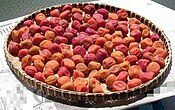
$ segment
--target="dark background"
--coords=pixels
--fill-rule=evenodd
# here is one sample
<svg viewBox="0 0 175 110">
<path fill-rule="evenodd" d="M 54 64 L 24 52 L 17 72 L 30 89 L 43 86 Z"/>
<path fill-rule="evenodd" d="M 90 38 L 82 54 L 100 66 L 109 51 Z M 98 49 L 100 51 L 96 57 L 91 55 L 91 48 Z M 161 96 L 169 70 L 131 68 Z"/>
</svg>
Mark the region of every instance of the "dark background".
<svg viewBox="0 0 175 110">
<path fill-rule="evenodd" d="M 60 4 L 71 3 L 81 2 L 85 2 L 94 1 L 92 0 L 0 0 L 0 22 L 3 21 L 18 17 L 29 14 L 39 9 Z"/>
<path fill-rule="evenodd" d="M 93 1 L 91 0 L 0 0 L 0 22 L 3 21 L 19 17 L 30 13 L 39 9 L 55 5 L 60 4 L 69 3 L 80 2 L 84 2 Z M 174 3 L 175 5 L 175 0 L 152 0 L 154 1 L 168 7 L 172 9 L 175 9 Z"/>
</svg>

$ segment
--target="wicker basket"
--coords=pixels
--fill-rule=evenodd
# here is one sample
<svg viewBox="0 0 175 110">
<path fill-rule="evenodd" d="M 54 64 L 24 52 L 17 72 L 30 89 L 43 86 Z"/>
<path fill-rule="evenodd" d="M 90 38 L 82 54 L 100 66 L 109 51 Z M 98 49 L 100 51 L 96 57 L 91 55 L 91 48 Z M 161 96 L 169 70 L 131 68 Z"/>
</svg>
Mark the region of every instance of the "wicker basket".
<svg viewBox="0 0 175 110">
<path fill-rule="evenodd" d="M 169 73 L 170 69 L 171 69 L 172 57 L 172 52 L 170 44 L 170 42 L 167 37 L 161 29 L 160 29 L 150 21 L 147 19 L 133 12 L 129 11 L 128 12 L 129 17 L 135 17 L 141 21 L 143 23 L 150 27 L 151 30 L 159 35 L 162 40 L 165 43 L 168 54 L 167 58 L 165 60 L 165 66 L 164 68 L 160 70 L 159 74 L 152 80 L 145 83 L 138 87 L 133 88 L 123 91 L 119 92 L 101 93 L 87 93 L 75 92 L 66 90 L 62 90 L 58 88 L 39 81 L 29 76 L 22 70 L 21 65 L 19 59 L 11 55 L 8 51 L 8 46 L 9 42 L 11 39 L 11 31 L 9 34 L 6 38 L 5 41 L 4 52 L 5 50 L 5 55 L 7 62 L 11 69 L 18 79 L 19 79 L 28 86 L 32 88 L 40 91 L 48 95 L 50 99 L 64 103 L 73 105 L 82 106 L 93 106 L 98 107 L 111 106 L 122 105 L 132 103 L 144 97 L 146 92 L 153 89 L 161 84 L 165 79 Z M 26 17 L 20 22 L 15 27 L 14 29 L 19 29 L 19 28 L 23 23 L 26 19 L 34 19 L 37 13 L 41 12 L 46 14 L 46 16 L 49 16 L 51 10 L 55 9 L 56 8 L 60 9 L 65 5 L 60 5 L 56 6 L 50 7 L 43 9 L 42 9 L 31 14 Z M 104 4 L 94 4 L 96 8 L 96 9 L 101 8 L 105 8 L 111 12 L 117 12 L 120 8 Z M 91 3 L 79 3 L 75 4 L 70 4 L 74 7 L 77 7 L 81 9 L 88 4 L 93 4 Z"/>
</svg>

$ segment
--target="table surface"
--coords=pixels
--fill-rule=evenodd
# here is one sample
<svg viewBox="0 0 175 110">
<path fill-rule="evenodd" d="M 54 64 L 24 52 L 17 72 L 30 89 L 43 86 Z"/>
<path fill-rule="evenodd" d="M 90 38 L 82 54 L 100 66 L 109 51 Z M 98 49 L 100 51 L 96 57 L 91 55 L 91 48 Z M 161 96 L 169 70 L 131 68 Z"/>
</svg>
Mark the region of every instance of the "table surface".
<svg viewBox="0 0 175 110">
<path fill-rule="evenodd" d="M 67 2 L 70 3 L 84 1 L 90 1 L 88 0 L 67 0 L 63 1 L 57 0 L 43 0 L 41 3 L 41 0 L 34 0 L 29 3 L 28 2 L 27 0 L 6 0 L 0 0 L 0 5 L 1 3 L 0 10 L 1 8 L 0 14 L 1 18 L 0 19 L 0 26 L 5 22 L 1 22 L 3 21 L 18 17 L 22 16 L 37 10 L 42 8 L 58 4 L 67 3 Z M 130 110 L 142 110 L 151 109 L 155 110 L 159 109 L 164 110 L 175 110 L 175 105 L 171 102 L 175 102 L 175 97 L 169 97 L 171 98 L 166 98 L 161 100 L 146 104 L 135 107 Z M 170 24 L 168 28 L 163 25 L 166 23 L 160 23 L 160 21 L 158 20 L 152 19 L 154 18 L 149 15 L 151 14 L 144 14 L 146 18 L 150 18 L 155 24 L 159 24 L 159 25 L 168 35 L 172 36 L 175 32 L 175 27 L 174 29 L 171 27 L 174 27 L 172 23 L 174 19 L 170 19 L 167 21 L 171 22 L 167 24 Z M 168 0 L 168 2 L 164 2 L 163 0 L 153 0 L 155 1 L 166 6 L 167 6 L 173 9 L 175 7 L 172 7 L 173 0 Z M 127 7 L 129 9 L 140 14 L 141 11 L 133 10 L 132 7 L 135 6 L 131 4 L 130 7 Z M 159 17 L 163 16 L 164 15 L 160 13 L 155 11 L 153 11 L 157 14 L 154 16 L 159 15 Z M 153 2 L 148 2 L 147 3 L 146 5 L 151 7 L 152 10 L 154 8 L 150 6 L 152 3 Z M 172 10 L 166 8 L 167 11 L 166 12 L 170 12 L 170 10 L 172 14 L 173 11 Z M 120 4 L 120 6 L 126 7 L 127 6 L 124 4 Z M 167 13 L 166 17 L 167 16 L 171 16 L 170 13 Z M 140 2 L 138 1 L 139 0 L 133 0 L 137 2 Z M 105 2 L 107 1 L 103 0 L 101 1 Z M 139 3 L 146 3 L 146 2 L 141 2 Z M 147 10 L 150 12 L 150 11 L 148 8 Z M 162 7 L 164 8 L 164 6 L 159 6 Z M 144 4 L 140 5 L 142 6 Z M 25 8 L 25 9 L 23 8 L 24 6 Z M 139 5 L 138 8 L 140 7 Z M 175 18 L 174 15 L 173 17 Z M 10 6 L 9 4 L 10 2 Z M 14 11 L 11 11 L 12 10 Z"/>
</svg>

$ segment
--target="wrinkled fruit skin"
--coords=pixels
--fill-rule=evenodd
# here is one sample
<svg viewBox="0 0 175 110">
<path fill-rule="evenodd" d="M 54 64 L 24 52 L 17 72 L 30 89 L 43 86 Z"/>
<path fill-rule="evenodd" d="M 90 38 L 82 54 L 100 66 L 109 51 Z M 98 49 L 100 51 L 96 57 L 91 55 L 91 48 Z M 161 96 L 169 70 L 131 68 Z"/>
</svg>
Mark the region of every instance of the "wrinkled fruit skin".
<svg viewBox="0 0 175 110">
<path fill-rule="evenodd" d="M 25 71 L 29 76 L 34 77 L 34 76 L 37 71 L 36 67 L 34 66 L 26 66 L 25 69 Z"/>
<path fill-rule="evenodd" d="M 67 76 L 70 77 L 70 73 L 66 67 L 61 67 L 58 72 L 59 77 L 63 76 Z"/>
<path fill-rule="evenodd" d="M 141 70 L 140 66 L 134 65 L 132 66 L 128 69 L 129 76 L 132 78 L 138 78 L 142 72 L 142 68 Z"/>
<path fill-rule="evenodd" d="M 101 49 L 98 50 L 96 56 L 97 61 L 101 62 L 106 58 L 109 56 L 106 50 L 101 48 Z"/>
<path fill-rule="evenodd" d="M 43 73 L 39 72 L 38 72 L 36 73 L 35 73 L 34 77 L 35 79 L 40 81 L 45 82 L 46 79 Z"/>
<path fill-rule="evenodd" d="M 112 86 L 112 91 L 120 91 L 128 89 L 127 88 L 127 84 L 125 82 L 121 81 L 115 81 Z"/>
<path fill-rule="evenodd" d="M 128 86 L 129 88 L 133 88 L 138 86 L 142 84 L 142 80 L 141 80 L 137 78 L 134 78 L 128 82 Z"/>
<path fill-rule="evenodd" d="M 60 65 L 57 61 L 53 60 L 48 61 L 45 65 L 45 68 L 51 68 L 54 72 L 57 71 L 60 66 Z"/>
<path fill-rule="evenodd" d="M 22 68 L 25 68 L 27 66 L 31 66 L 32 62 L 32 58 L 31 55 L 26 55 L 26 56 L 22 58 L 21 63 Z"/>
<path fill-rule="evenodd" d="M 55 75 L 51 75 L 47 77 L 45 81 L 47 84 L 55 86 L 57 82 L 57 77 Z"/>
<path fill-rule="evenodd" d="M 8 51 L 8 58 L 14 58 L 11 63 L 16 64 L 13 66 L 18 66 L 18 61 L 24 73 L 28 77 L 33 78 L 36 84 L 45 83 L 49 88 L 53 86 L 61 90 L 71 91 L 83 93 L 87 95 L 86 93 L 94 93 L 96 94 L 110 92 L 125 92 L 145 86 L 151 82 L 167 67 L 167 60 L 170 54 L 166 43 L 162 37 L 163 37 L 160 31 L 149 23 L 136 15 L 136 16 L 124 9 L 115 9 L 114 7 L 102 6 L 85 3 L 79 7 L 75 5 L 66 4 L 59 8 L 50 8 L 45 11 L 38 12 L 23 21 L 15 28 L 11 32 L 7 43 Z"/>
<path fill-rule="evenodd" d="M 20 50 L 21 46 L 17 43 L 15 42 L 10 42 L 9 47 L 8 46 L 9 52 L 13 55 L 17 55 Z"/>
</svg>

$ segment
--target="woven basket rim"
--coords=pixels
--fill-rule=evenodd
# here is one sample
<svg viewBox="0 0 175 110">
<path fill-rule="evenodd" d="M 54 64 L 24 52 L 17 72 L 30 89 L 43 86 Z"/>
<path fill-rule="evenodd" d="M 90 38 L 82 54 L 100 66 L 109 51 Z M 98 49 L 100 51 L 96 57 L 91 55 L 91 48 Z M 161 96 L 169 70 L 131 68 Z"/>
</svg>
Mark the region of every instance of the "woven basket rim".
<svg viewBox="0 0 175 110">
<path fill-rule="evenodd" d="M 156 84 L 153 84 L 156 79 L 159 79 L 168 67 L 171 63 L 172 57 L 172 51 L 170 41 L 166 35 L 165 34 L 163 30 L 162 30 L 151 22 L 151 21 L 136 13 L 125 9 L 126 10 L 131 13 L 134 14 L 136 15 L 134 16 L 138 16 L 143 19 L 148 20 L 149 23 L 155 26 L 162 35 L 167 43 L 166 45 L 168 52 L 167 63 L 160 73 L 153 79 L 141 85 L 134 88 L 132 88 L 122 91 L 117 92 L 101 93 L 90 93 L 78 92 L 66 90 L 60 89 L 54 86 L 49 85 L 40 81 L 36 80 L 33 78 L 27 75 L 21 68 L 16 68 L 16 65 L 16 64 L 17 63 L 9 61 L 12 60 L 9 58 L 13 57 L 8 51 L 8 45 L 10 37 L 12 31 L 13 30 L 19 26 L 20 24 L 21 23 L 30 17 L 34 14 L 36 14 L 40 12 L 45 11 L 48 9 L 59 8 L 64 6 L 66 4 L 60 4 L 62 5 L 57 5 L 49 7 L 44 8 L 27 15 L 17 24 L 13 27 L 13 28 L 7 35 L 5 39 L 4 45 L 4 49 L 5 55 L 7 62 L 10 62 L 12 66 L 12 68 L 10 67 L 11 69 L 15 69 L 14 68 L 19 69 L 20 74 L 24 76 L 22 77 L 26 77 L 30 79 L 28 80 L 33 80 L 37 85 L 38 83 L 47 88 L 48 87 L 49 89 L 53 89 L 57 92 L 61 92 L 63 93 L 75 95 L 82 96 L 101 96 L 118 94 L 119 95 L 124 93 L 125 94 L 129 94 L 127 93 L 133 92 L 137 90 L 139 90 L 139 93 L 147 92 L 148 90 L 144 89 L 146 90 L 142 89 L 147 86 L 152 84 L 154 85 Z M 119 9 L 123 9 L 125 8 L 120 8 L 106 4 L 100 3 L 74 3 L 69 5 L 78 5 L 76 6 L 83 5 L 92 4 L 107 7 L 105 6 L 114 7 Z M 23 73 L 20 72 L 23 71 Z M 14 71 L 13 73 L 15 74 Z M 166 74 L 168 74 L 167 72 Z M 152 87 L 151 89 L 153 89 Z"/>
</svg>

